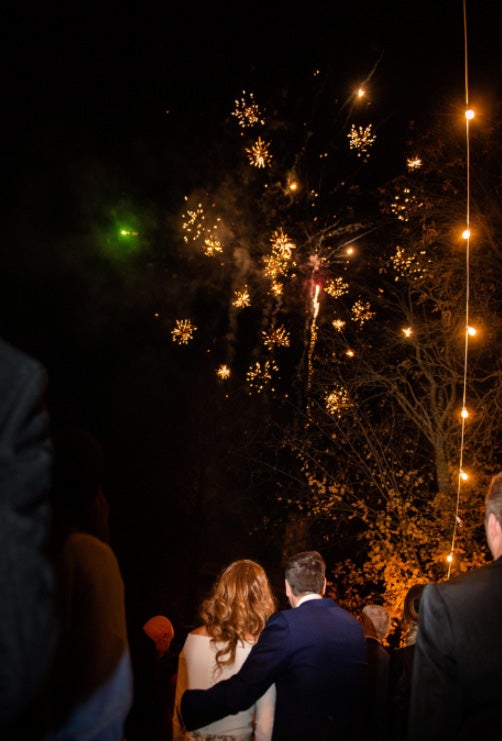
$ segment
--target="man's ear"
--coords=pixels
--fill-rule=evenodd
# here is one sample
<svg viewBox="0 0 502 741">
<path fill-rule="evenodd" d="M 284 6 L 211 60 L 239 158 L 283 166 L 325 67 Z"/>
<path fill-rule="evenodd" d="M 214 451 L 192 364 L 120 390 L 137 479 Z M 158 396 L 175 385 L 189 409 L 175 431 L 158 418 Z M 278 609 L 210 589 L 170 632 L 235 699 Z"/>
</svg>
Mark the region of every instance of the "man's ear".
<svg viewBox="0 0 502 741">
<path fill-rule="evenodd" d="M 487 532 L 491 538 L 496 536 L 500 528 L 500 525 L 494 513 L 492 511 L 488 517 L 487 528 Z"/>
<path fill-rule="evenodd" d="M 502 554 L 502 526 L 493 512 L 491 512 L 486 523 L 486 536 L 489 548 L 494 559 L 498 559 Z"/>
<path fill-rule="evenodd" d="M 327 582 L 326 578 L 325 577 L 321 594 L 324 596 L 326 590 Z"/>
<path fill-rule="evenodd" d="M 292 596 L 292 593 L 291 588 L 289 583 L 286 578 L 285 581 L 285 592 L 288 599 Z"/>
</svg>

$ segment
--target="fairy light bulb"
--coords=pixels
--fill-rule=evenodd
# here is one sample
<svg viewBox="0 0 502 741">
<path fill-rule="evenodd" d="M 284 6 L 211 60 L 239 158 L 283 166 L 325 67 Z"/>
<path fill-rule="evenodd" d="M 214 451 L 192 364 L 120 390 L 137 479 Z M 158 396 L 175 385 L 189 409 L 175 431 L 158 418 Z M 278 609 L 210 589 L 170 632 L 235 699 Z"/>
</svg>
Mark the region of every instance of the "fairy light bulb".
<svg viewBox="0 0 502 741">
<path fill-rule="evenodd" d="M 360 98 L 364 97 L 366 93 L 365 92 L 364 88 L 360 87 L 357 91 L 357 96 Z"/>
<path fill-rule="evenodd" d="M 466 407 L 463 407 L 461 411 L 461 416 L 464 420 L 465 419 L 469 417 L 469 413 Z"/>
<path fill-rule="evenodd" d="M 471 326 L 467 326 L 467 334 L 470 336 L 474 336 L 477 334 L 477 330 L 473 327 Z"/>
<path fill-rule="evenodd" d="M 462 233 L 462 238 L 466 240 L 470 238 L 470 229 L 466 228 Z"/>
<path fill-rule="evenodd" d="M 471 109 L 467 109 L 465 112 L 465 116 L 467 120 L 472 120 L 475 116 L 475 112 Z"/>
<path fill-rule="evenodd" d="M 469 476 L 468 475 L 465 471 L 461 469 L 460 472 L 460 476 L 463 481 L 464 481 L 468 480 Z"/>
<path fill-rule="evenodd" d="M 448 563 L 452 563 L 453 559 L 453 554 L 450 552 L 446 558 L 446 560 Z"/>
<path fill-rule="evenodd" d="M 405 327 L 407 328 L 402 328 L 402 331 L 405 336 L 406 337 L 410 337 L 412 333 L 412 331 L 411 327 Z"/>
</svg>

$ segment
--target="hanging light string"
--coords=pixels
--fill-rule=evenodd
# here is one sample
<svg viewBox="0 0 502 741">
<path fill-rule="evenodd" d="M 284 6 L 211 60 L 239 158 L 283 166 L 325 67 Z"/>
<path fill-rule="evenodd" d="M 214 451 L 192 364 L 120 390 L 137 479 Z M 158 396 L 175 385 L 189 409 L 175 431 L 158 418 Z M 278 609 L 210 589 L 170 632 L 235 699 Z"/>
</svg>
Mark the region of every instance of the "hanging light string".
<svg viewBox="0 0 502 741">
<path fill-rule="evenodd" d="M 467 380 L 469 336 L 472 330 L 469 325 L 470 275 L 470 151 L 469 124 L 474 115 L 473 111 L 469 107 L 468 62 L 466 0 L 463 0 L 464 48 L 465 105 L 466 165 L 466 226 L 463 235 L 466 245 L 466 287 L 465 310 L 465 337 L 464 360 L 463 388 L 461 418 L 461 441 L 455 513 L 450 551 L 448 558 L 448 580 L 451 572 L 456 538 L 459 521 L 459 509 L 462 481 L 467 478 L 463 468 L 463 461 L 465 430 L 465 425 L 468 414 L 466 403 L 467 395 Z"/>
</svg>

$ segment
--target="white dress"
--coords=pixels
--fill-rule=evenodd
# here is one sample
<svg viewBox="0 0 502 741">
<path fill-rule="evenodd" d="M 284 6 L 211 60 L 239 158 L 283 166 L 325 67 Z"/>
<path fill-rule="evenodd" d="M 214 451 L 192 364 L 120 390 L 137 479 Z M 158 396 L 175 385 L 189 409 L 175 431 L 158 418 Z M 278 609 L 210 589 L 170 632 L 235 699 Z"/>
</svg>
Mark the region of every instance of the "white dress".
<svg viewBox="0 0 502 741">
<path fill-rule="evenodd" d="M 254 741 L 271 741 L 276 694 L 275 685 L 271 686 L 255 704 L 247 710 L 228 716 L 199 729 L 190 732 L 185 730 L 179 710 L 182 694 L 187 689 L 206 689 L 238 672 L 254 644 L 245 641 L 237 645 L 235 661 L 233 665 L 217 670 L 215 656 L 219 644 L 214 645 L 208 636 L 189 633 L 179 656 L 173 722 L 173 741 L 250 741 L 254 730 Z"/>
</svg>

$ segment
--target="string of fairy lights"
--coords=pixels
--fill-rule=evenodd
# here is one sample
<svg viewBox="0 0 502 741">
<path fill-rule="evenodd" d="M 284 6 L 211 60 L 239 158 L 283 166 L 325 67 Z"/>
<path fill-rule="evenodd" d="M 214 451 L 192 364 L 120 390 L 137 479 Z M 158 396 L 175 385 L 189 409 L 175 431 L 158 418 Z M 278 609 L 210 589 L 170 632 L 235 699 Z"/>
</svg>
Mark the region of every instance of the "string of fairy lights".
<svg viewBox="0 0 502 741">
<path fill-rule="evenodd" d="M 466 280 L 465 313 L 464 367 L 461 418 L 461 434 L 457 490 L 454 519 L 450 551 L 447 558 L 448 564 L 448 578 L 450 577 L 458 527 L 460 523 L 459 512 L 462 484 L 469 477 L 463 467 L 465 428 L 466 420 L 469 416 L 467 405 L 467 383 L 468 361 L 469 337 L 476 333 L 475 328 L 470 326 L 469 321 L 470 277 L 470 149 L 470 122 L 474 117 L 474 112 L 470 106 L 469 97 L 468 66 L 467 17 L 466 0 L 463 0 L 464 55 L 465 99 L 465 129 L 466 151 L 466 217 L 465 228 L 462 236 L 465 240 L 466 247 L 465 258 Z"/>
</svg>

